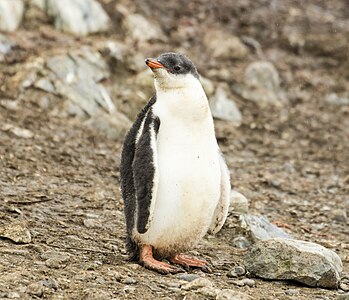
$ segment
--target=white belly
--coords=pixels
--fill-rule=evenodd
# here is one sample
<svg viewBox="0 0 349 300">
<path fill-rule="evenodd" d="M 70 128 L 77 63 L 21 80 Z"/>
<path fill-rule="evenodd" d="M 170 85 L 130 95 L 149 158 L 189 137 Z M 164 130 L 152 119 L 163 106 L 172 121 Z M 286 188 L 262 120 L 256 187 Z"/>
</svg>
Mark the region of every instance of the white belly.
<svg viewBox="0 0 349 300">
<path fill-rule="evenodd" d="M 163 253 L 171 253 L 185 250 L 192 247 L 207 232 L 220 196 L 220 173 L 218 149 L 211 117 L 209 116 L 206 121 L 193 124 L 188 128 L 187 124 L 161 121 L 160 129 L 158 134 L 157 141 L 159 176 L 159 181 L 153 217 L 149 230 L 145 234 L 139 235 L 142 242 L 153 245 L 156 249 Z"/>
</svg>

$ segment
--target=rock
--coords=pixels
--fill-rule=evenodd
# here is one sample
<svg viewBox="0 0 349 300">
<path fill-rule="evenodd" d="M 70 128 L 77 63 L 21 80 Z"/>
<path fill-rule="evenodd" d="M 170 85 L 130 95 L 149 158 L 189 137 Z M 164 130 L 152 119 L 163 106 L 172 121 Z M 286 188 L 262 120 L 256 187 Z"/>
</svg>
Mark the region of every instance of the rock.
<svg viewBox="0 0 349 300">
<path fill-rule="evenodd" d="M 292 296 L 295 296 L 299 294 L 298 290 L 294 289 L 289 289 L 285 291 L 285 294 Z"/>
<path fill-rule="evenodd" d="M 12 291 L 10 291 L 9 293 L 8 291 L 7 298 L 12 299 L 20 299 L 21 297 L 21 296 L 18 292 Z M 1 294 L 0 292 L 0 296 L 1 298 Z"/>
<path fill-rule="evenodd" d="M 242 117 L 240 112 L 234 101 L 234 100 L 228 98 L 228 97 L 225 90 L 224 90 L 223 86 L 218 86 L 215 94 L 209 101 L 210 106 L 213 117 L 227 121 L 229 121 L 233 123 L 233 124 L 237 126 L 241 124 Z"/>
<path fill-rule="evenodd" d="M 39 282 L 37 283 L 33 283 L 28 286 L 27 285 L 26 292 L 27 293 L 34 296 L 42 297 L 44 292 L 44 290 L 43 285 Z"/>
<path fill-rule="evenodd" d="M 176 289 L 180 288 L 181 284 L 177 282 L 167 282 L 164 284 L 170 288 L 174 288 Z"/>
<path fill-rule="evenodd" d="M 1 0 L 0 3 L 0 31 L 10 31 L 8 32 L 14 31 L 18 28 L 22 20 L 24 11 L 24 4 L 23 0 Z"/>
<path fill-rule="evenodd" d="M 95 0 L 46 0 L 45 9 L 48 15 L 52 16 L 54 19 L 54 24 L 56 28 L 65 32 L 73 33 L 81 36 L 108 30 L 110 21 L 109 17 L 102 7 L 100 3 Z"/>
<path fill-rule="evenodd" d="M 100 289 L 90 288 L 83 291 L 84 295 L 85 296 L 81 299 L 88 300 L 108 300 L 112 299 L 111 294 L 108 292 Z"/>
<path fill-rule="evenodd" d="M 51 81 L 46 78 L 42 78 L 40 79 L 34 83 L 34 86 L 37 88 L 49 93 L 53 93 L 55 90 L 55 89 Z"/>
<path fill-rule="evenodd" d="M 240 266 L 237 266 L 235 267 L 227 273 L 227 277 L 234 278 L 242 276 L 246 274 L 246 271 L 244 267 Z"/>
<path fill-rule="evenodd" d="M 245 249 L 249 248 L 251 244 L 246 237 L 240 236 L 236 237 L 235 237 L 232 242 L 233 247 L 241 249 Z"/>
<path fill-rule="evenodd" d="M 124 17 L 123 25 L 126 30 L 128 34 L 131 38 L 137 42 L 158 41 L 166 41 L 166 38 L 160 27 L 154 24 L 149 21 L 143 16 L 139 14 L 129 14 Z"/>
<path fill-rule="evenodd" d="M 21 223 L 12 223 L 3 227 L 0 227 L 0 237 L 7 238 L 15 242 L 16 243 L 30 243 L 31 241 L 31 235 L 27 227 L 24 223 L 20 222 Z"/>
<path fill-rule="evenodd" d="M 189 274 L 185 273 L 183 274 L 179 274 L 177 277 L 178 279 L 190 282 L 198 278 L 200 278 L 200 276 L 196 274 Z"/>
<path fill-rule="evenodd" d="M 18 109 L 18 101 L 11 100 L 7 99 L 2 99 L 4 100 L 0 100 L 0 105 L 8 110 L 13 111 L 19 110 Z"/>
<path fill-rule="evenodd" d="M 70 261 L 70 257 L 67 255 L 59 253 L 54 253 L 50 254 L 48 259 L 45 261 L 45 265 L 50 268 L 56 269 L 60 269 L 66 267 L 67 263 Z"/>
<path fill-rule="evenodd" d="M 45 279 L 40 282 L 43 286 L 56 290 L 59 288 L 59 285 L 57 281 L 53 279 L 52 279 L 48 278 L 50 279 Z"/>
<path fill-rule="evenodd" d="M 205 77 L 201 76 L 200 75 L 200 80 L 204 90 L 208 98 L 212 97 L 215 91 L 215 87 L 213 82 L 209 79 Z"/>
<path fill-rule="evenodd" d="M 249 215 L 241 215 L 240 218 L 242 227 L 247 229 L 253 241 L 265 240 L 278 237 L 283 238 L 290 238 L 292 237 L 282 230 L 282 229 L 271 223 L 269 221 L 265 216 Z"/>
<path fill-rule="evenodd" d="M 326 95 L 325 100 L 326 103 L 339 106 L 348 106 L 349 104 L 349 94 L 347 95 L 343 94 L 345 95 L 339 96 L 339 95 L 335 93 L 331 93 L 331 94 Z"/>
<path fill-rule="evenodd" d="M 332 216 L 332 219 L 337 222 L 340 223 L 342 223 L 346 224 L 347 222 L 347 215 L 345 210 L 337 209 L 336 209 L 331 212 Z"/>
<path fill-rule="evenodd" d="M 347 59 L 348 55 L 348 37 L 347 33 L 343 32 L 334 32 L 330 34 L 326 33 L 320 34 L 322 33 L 310 33 L 305 35 L 305 40 L 304 49 L 308 52 L 312 53 L 314 55 L 335 57 L 341 59 Z"/>
<path fill-rule="evenodd" d="M 317 244 L 305 241 L 277 238 L 274 239 L 264 240 L 258 242 L 249 249 L 245 256 L 245 267 L 250 273 L 256 276 L 267 279 L 286 280 L 293 280 L 312 287 L 337 288 L 339 283 L 340 275 L 339 275 L 342 270 L 342 261 L 336 253 Z"/>
<path fill-rule="evenodd" d="M 232 283 L 238 286 L 248 286 L 252 287 L 255 286 L 256 283 L 255 282 L 253 279 L 245 278 L 244 279 L 238 280 L 236 280 L 232 281 Z"/>
<path fill-rule="evenodd" d="M 348 292 L 349 290 L 349 278 L 348 274 L 347 276 L 344 275 L 340 282 L 339 287 L 342 290 Z"/>
<path fill-rule="evenodd" d="M 287 100 L 286 95 L 280 88 L 280 80 L 279 75 L 276 69 L 273 64 L 267 61 L 257 61 L 248 65 L 244 73 L 244 81 L 242 85 L 238 84 L 233 85 L 233 90 L 245 99 L 253 101 L 258 103 L 264 105 L 269 103 L 279 105 Z"/>
<path fill-rule="evenodd" d="M 20 128 L 10 124 L 4 124 L 1 129 L 1 130 L 5 131 L 9 131 L 18 137 L 22 138 L 26 138 L 28 139 L 34 137 L 34 135 L 30 130 L 22 128 Z"/>
<path fill-rule="evenodd" d="M 0 62 L 4 61 L 7 54 L 8 55 L 12 50 L 12 49 L 15 45 L 15 43 L 11 41 L 4 35 L 3 36 L 0 32 Z M 1 11 L 0 13 L 1 15 Z"/>
<path fill-rule="evenodd" d="M 241 292 L 235 291 L 231 289 L 224 289 L 220 291 L 219 291 L 216 297 L 216 300 L 251 300 L 254 298 L 252 298 L 248 295 Z"/>
<path fill-rule="evenodd" d="M 209 280 L 205 278 L 200 277 L 200 278 L 195 279 L 192 281 L 182 286 L 182 289 L 187 291 L 192 290 L 196 290 L 203 287 L 213 287 L 213 283 Z"/>
<path fill-rule="evenodd" d="M 113 114 L 101 113 L 94 116 L 85 122 L 85 125 L 89 127 L 97 130 L 107 135 L 110 139 L 115 140 L 119 140 L 124 138 L 128 130 L 132 124 L 130 120 L 123 114 L 118 112 L 114 112 Z"/>
<path fill-rule="evenodd" d="M 338 295 L 338 298 L 336 299 L 341 300 L 349 300 L 349 293 L 345 293 L 345 294 Z"/>
<path fill-rule="evenodd" d="M 202 295 L 206 298 L 203 299 L 207 299 L 215 298 L 220 291 L 221 290 L 211 287 L 202 287 L 195 292 Z"/>
<path fill-rule="evenodd" d="M 123 43 L 115 41 L 110 40 L 103 43 L 99 48 L 100 52 L 107 61 L 111 71 L 115 74 L 122 76 L 125 76 L 124 72 L 130 69 L 130 66 L 127 60 L 129 58 L 130 54 L 127 48 Z M 143 55 L 141 60 L 142 64 L 142 71 L 144 68 L 144 60 Z"/>
<path fill-rule="evenodd" d="M 135 278 L 129 277 L 127 277 L 123 279 L 122 278 L 121 283 L 126 284 L 137 284 L 137 280 Z"/>
<path fill-rule="evenodd" d="M 226 59 L 241 59 L 246 58 L 249 52 L 247 47 L 243 44 L 239 38 L 231 34 L 218 30 L 213 29 L 208 31 L 205 35 L 204 44 L 212 56 L 213 58 L 225 60 Z"/>
<path fill-rule="evenodd" d="M 237 191 L 231 190 L 230 195 L 230 203 L 229 212 L 232 213 L 240 215 L 241 214 L 247 214 L 248 212 L 249 207 L 249 203 L 246 197 Z"/>
<path fill-rule="evenodd" d="M 80 50 L 50 57 L 46 60 L 46 69 L 38 73 L 34 78 L 34 87 L 38 88 L 50 94 L 54 94 L 62 97 L 65 101 L 59 107 L 55 106 L 56 111 L 51 114 L 65 115 L 92 116 L 102 112 L 114 113 L 116 109 L 106 88 L 98 82 L 104 79 L 109 78 L 110 74 L 108 67 L 106 63 L 98 52 L 93 51 L 89 48 L 83 46 Z M 41 74 L 46 74 L 43 78 Z"/>
</svg>

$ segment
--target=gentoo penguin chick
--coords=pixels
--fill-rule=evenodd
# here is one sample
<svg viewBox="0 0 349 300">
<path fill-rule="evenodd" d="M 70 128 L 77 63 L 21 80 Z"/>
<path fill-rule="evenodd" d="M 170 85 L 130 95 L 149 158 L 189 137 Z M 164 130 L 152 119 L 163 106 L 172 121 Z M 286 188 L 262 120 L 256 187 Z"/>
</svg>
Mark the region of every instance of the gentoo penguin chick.
<svg viewBox="0 0 349 300">
<path fill-rule="evenodd" d="M 126 246 L 131 260 L 137 260 L 146 267 L 164 274 L 177 272 L 182 270 L 174 265 L 180 265 L 186 268 L 196 267 L 208 270 L 208 265 L 206 261 L 181 254 L 196 245 L 209 229 L 213 233 L 218 232 L 224 224 L 228 210 L 230 187 L 229 172 L 222 156 L 215 136 L 213 119 L 210 110 L 208 100 L 202 86 L 195 66 L 186 56 L 174 53 L 164 53 L 156 59 L 149 58 L 144 60 L 154 73 L 156 93 L 140 113 L 126 137 L 123 147 L 120 170 L 122 195 L 124 202 L 127 232 Z M 171 263 L 162 262 L 163 257 Z"/>
</svg>

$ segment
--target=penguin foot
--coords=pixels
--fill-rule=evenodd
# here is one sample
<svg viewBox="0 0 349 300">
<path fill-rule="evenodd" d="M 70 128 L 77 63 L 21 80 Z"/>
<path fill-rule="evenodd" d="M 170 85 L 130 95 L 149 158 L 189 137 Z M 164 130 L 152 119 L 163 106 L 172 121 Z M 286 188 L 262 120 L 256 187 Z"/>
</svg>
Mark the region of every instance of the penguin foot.
<svg viewBox="0 0 349 300">
<path fill-rule="evenodd" d="M 169 274 L 169 273 L 173 274 L 181 272 L 183 272 L 183 270 L 174 266 L 171 265 L 164 262 L 159 261 L 153 258 L 153 249 L 151 245 L 143 245 L 141 249 L 140 257 L 140 261 L 142 265 L 148 269 L 155 271 L 161 274 Z"/>
<path fill-rule="evenodd" d="M 181 254 L 176 254 L 172 259 L 171 257 L 170 262 L 183 266 L 187 271 L 188 269 L 189 271 L 190 267 L 199 268 L 203 271 L 207 273 L 212 273 L 212 271 L 209 266 L 207 262 L 204 260 L 199 259 L 197 258 L 191 257 Z"/>
</svg>

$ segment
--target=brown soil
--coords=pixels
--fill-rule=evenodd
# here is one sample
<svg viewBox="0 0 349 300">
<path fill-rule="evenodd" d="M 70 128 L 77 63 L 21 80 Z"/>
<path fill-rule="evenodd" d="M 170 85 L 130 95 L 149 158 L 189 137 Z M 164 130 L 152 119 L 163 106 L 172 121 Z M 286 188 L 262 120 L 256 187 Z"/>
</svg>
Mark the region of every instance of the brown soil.
<svg viewBox="0 0 349 300">
<path fill-rule="evenodd" d="M 19 104 L 15 111 L 0 105 L 0 127 L 5 123 L 28 129 L 35 133 L 33 138 L 20 138 L 8 131 L 0 130 L 0 225 L 24 221 L 32 236 L 31 244 L 16 244 L 7 239 L 0 239 L 0 297 L 9 297 L 9 292 L 18 292 L 21 299 L 38 298 L 25 292 L 27 286 L 46 279 L 42 299 L 165 299 L 203 299 L 199 294 L 190 291 L 186 297 L 176 286 L 180 282 L 175 275 L 162 276 L 127 261 L 123 242 L 125 237 L 122 204 L 119 192 L 119 169 L 121 141 L 116 142 L 85 127 L 79 120 L 54 117 L 41 110 L 34 99 L 22 98 L 15 79 L 23 65 L 35 57 L 104 39 L 114 39 L 117 33 L 80 39 L 54 31 L 48 24 L 36 31 L 45 19 L 35 22 L 34 13 L 25 19 L 23 29 L 11 35 L 20 46 L 5 63 L 0 64 L 0 99 L 11 98 Z M 343 211 L 349 212 L 349 107 L 329 105 L 324 100 L 326 93 L 348 91 L 348 60 L 340 52 L 314 54 L 311 49 L 288 49 L 283 39 L 280 24 L 267 27 L 267 19 L 274 13 L 273 22 L 286 22 L 287 9 L 291 7 L 302 8 L 297 1 L 278 6 L 274 12 L 266 9 L 268 1 L 237 1 L 234 7 L 219 1 L 212 5 L 210 1 L 195 1 L 194 16 L 187 12 L 180 14 L 180 3 L 172 5 L 173 13 L 167 14 L 155 5 L 158 1 L 136 1 L 135 10 L 147 15 L 153 12 L 168 34 L 176 30 L 176 17 L 191 18 L 197 31 L 211 24 L 239 34 L 249 34 L 261 42 L 266 59 L 272 59 L 280 73 L 281 78 L 290 100 L 282 108 L 262 107 L 238 98 L 237 103 L 243 114 L 243 124 L 238 128 L 233 128 L 226 122 L 216 121 L 217 136 L 231 171 L 232 187 L 242 193 L 250 200 L 251 213 L 266 215 L 272 221 L 280 221 L 289 225 L 288 233 L 300 239 L 316 242 L 337 252 L 343 260 L 344 272 L 349 272 L 349 231 L 347 222 L 336 221 L 336 215 Z M 242 264 L 242 255 L 231 245 L 236 231 L 233 218 L 229 218 L 223 230 L 215 237 L 207 236 L 192 253 L 208 260 L 213 265 L 213 274 L 192 271 L 208 278 L 219 288 L 232 288 L 250 295 L 255 299 L 337 299 L 339 291 L 305 287 L 293 283 L 268 281 L 257 279 L 254 287 L 237 287 L 225 273 L 234 266 Z M 209 55 L 203 51 L 199 36 L 190 42 L 195 47 L 187 52 L 198 65 L 201 73 L 207 75 L 212 63 L 205 64 Z M 344 22 L 347 18 L 346 1 L 314 1 L 310 5 L 318 5 Z M 259 57 L 251 52 L 247 61 L 222 63 L 222 67 L 241 77 L 243 66 Z M 298 289 L 298 296 L 289 296 L 284 292 L 289 289 Z M 137 282 L 130 284 L 124 280 L 130 276 Z M 108 11 L 113 7 L 113 1 L 106 1 Z M 162 48 L 158 44 L 152 51 Z"/>
</svg>

